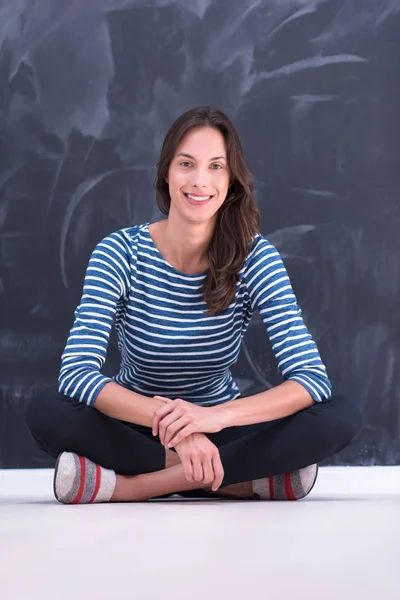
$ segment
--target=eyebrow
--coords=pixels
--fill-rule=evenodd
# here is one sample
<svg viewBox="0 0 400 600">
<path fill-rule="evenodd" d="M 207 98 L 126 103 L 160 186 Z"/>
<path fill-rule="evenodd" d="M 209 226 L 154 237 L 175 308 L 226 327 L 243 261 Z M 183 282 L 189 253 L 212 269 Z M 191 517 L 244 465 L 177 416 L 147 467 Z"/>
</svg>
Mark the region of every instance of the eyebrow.
<svg viewBox="0 0 400 600">
<path fill-rule="evenodd" d="M 183 153 L 179 153 L 175 156 L 182 156 L 187 157 L 193 160 L 195 160 L 195 158 L 189 154 Z M 227 159 L 223 156 L 218 156 L 211 158 L 208 160 L 212 161 L 222 159 L 226 160 Z"/>
</svg>

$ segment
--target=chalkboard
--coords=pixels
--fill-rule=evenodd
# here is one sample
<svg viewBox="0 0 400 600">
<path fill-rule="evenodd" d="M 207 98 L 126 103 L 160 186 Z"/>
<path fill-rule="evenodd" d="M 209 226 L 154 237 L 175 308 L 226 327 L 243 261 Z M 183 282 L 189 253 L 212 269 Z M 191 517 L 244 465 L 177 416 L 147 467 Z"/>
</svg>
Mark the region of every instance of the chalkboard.
<svg viewBox="0 0 400 600">
<path fill-rule="evenodd" d="M 246 0 L 54 1 L 18 2 L 0 1 L 0 375 L 0 468 L 53 466 L 54 460 L 35 447 L 21 415 L 28 400 L 41 393 L 56 393 L 60 359 L 81 293 L 84 274 L 91 251 L 102 237 L 120 228 L 160 219 L 153 187 L 155 168 L 165 133 L 176 117 L 193 106 L 210 105 L 222 108 L 234 122 L 241 137 L 262 215 L 261 232 L 278 247 L 287 267 L 307 325 L 316 340 L 336 393 L 354 398 L 364 415 L 364 429 L 353 443 L 323 464 L 392 465 L 400 463 L 400 276 L 400 152 L 399 115 L 400 1 L 277 0 L 250 2 Z M 232 371 L 243 394 L 251 395 L 281 382 L 263 323 L 255 314 L 243 343 L 240 359 Z M 113 333 L 104 374 L 113 375 L 118 368 L 119 358 Z"/>
</svg>

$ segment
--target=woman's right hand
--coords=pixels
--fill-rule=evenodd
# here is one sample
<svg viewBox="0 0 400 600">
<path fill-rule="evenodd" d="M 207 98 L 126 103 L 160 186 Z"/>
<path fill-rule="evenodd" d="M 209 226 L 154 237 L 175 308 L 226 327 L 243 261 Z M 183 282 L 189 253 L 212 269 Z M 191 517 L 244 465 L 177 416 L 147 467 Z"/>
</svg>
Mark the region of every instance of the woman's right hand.
<svg viewBox="0 0 400 600">
<path fill-rule="evenodd" d="M 188 436 L 176 445 L 175 449 L 181 460 L 185 471 L 185 477 L 187 481 L 197 481 L 205 484 L 209 483 L 214 492 L 221 486 L 224 476 L 224 472 L 218 448 L 212 443 L 204 433 L 196 432 Z"/>
</svg>

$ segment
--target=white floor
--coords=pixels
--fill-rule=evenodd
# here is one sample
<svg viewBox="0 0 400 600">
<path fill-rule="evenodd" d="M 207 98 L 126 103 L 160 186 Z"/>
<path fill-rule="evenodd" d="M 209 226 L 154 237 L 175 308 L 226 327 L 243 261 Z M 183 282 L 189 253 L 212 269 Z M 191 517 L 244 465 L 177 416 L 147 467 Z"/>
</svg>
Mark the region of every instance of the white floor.
<svg viewBox="0 0 400 600">
<path fill-rule="evenodd" d="M 0 470 L 0 600 L 82 600 L 125 600 L 176 600 L 260 598 L 264 600 L 396 599 L 400 599 L 400 467 L 320 467 L 318 480 L 310 495 L 298 502 L 264 502 L 174 499 L 152 502 L 66 506 L 57 503 L 52 494 L 52 470 Z"/>
</svg>

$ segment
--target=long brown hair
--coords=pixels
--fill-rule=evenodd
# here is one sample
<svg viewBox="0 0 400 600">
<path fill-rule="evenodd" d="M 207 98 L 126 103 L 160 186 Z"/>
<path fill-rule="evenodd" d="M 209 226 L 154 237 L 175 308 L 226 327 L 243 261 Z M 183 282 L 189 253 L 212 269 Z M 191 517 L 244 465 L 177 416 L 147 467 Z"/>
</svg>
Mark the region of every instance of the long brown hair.
<svg viewBox="0 0 400 600">
<path fill-rule="evenodd" d="M 218 129 L 224 137 L 227 151 L 227 159 L 231 175 L 230 186 L 225 200 L 218 211 L 214 233 L 207 251 L 207 256 L 210 267 L 203 283 L 203 295 L 209 309 L 205 314 L 211 317 L 228 307 L 235 297 L 238 274 L 246 259 L 255 233 L 259 233 L 260 215 L 253 196 L 252 176 L 245 162 L 242 146 L 237 132 L 231 120 L 219 109 L 206 106 L 191 109 L 183 114 L 172 124 L 165 137 L 157 166 L 157 173 L 154 184 L 157 204 L 163 214 L 168 215 L 171 201 L 167 181 L 169 167 L 177 148 L 185 134 L 192 129 L 202 127 L 212 127 Z"/>
</svg>

